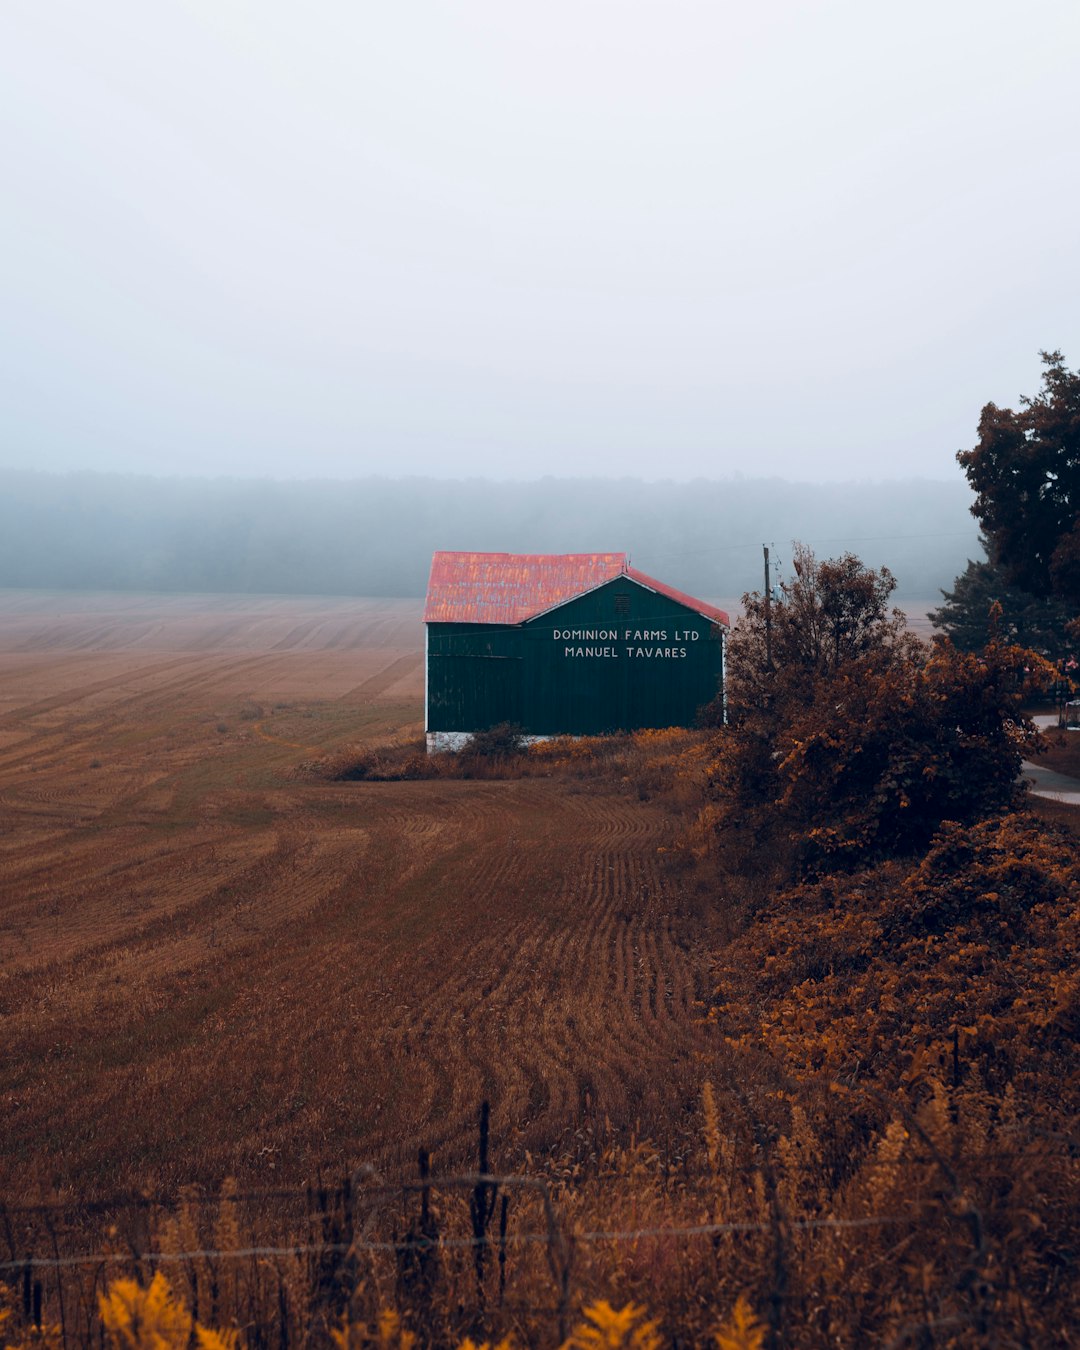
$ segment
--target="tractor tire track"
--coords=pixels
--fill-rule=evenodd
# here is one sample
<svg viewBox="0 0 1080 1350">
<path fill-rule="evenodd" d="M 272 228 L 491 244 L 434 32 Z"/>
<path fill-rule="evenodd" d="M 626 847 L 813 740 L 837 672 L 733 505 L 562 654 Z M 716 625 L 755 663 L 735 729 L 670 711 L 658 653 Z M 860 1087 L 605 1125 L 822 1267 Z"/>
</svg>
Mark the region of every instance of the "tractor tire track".
<svg viewBox="0 0 1080 1350">
<path fill-rule="evenodd" d="M 423 654 L 410 652 L 399 657 L 378 673 L 370 677 L 340 697 L 340 702 L 351 702 L 376 699 L 393 685 L 417 669 L 423 663 Z"/>
</svg>

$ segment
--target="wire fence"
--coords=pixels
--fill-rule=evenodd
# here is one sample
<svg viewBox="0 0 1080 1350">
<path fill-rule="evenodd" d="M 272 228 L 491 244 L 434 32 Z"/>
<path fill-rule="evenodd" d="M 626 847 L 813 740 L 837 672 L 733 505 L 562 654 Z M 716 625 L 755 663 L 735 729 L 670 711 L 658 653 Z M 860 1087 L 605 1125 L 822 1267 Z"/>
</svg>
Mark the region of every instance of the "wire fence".
<svg viewBox="0 0 1080 1350">
<path fill-rule="evenodd" d="M 173 1252 L 158 1250 L 97 1252 L 65 1257 L 29 1257 L 0 1262 L 0 1273 L 137 1262 L 172 1264 L 211 1259 L 274 1258 L 328 1253 L 339 1254 L 358 1252 L 405 1253 L 409 1251 L 471 1249 L 491 1245 L 491 1238 L 441 1236 L 436 1239 L 371 1240 L 357 1237 L 348 1242 L 293 1244 L 285 1246 L 257 1246 L 227 1249 L 213 1248 Z M 574 1244 L 616 1243 L 636 1243 L 648 1238 L 680 1238 L 713 1237 L 725 1234 L 771 1233 L 773 1224 L 763 1221 L 659 1225 L 623 1230 L 574 1230 L 569 1237 Z M 919 1216 L 896 1214 L 850 1219 L 819 1218 L 788 1221 L 787 1227 L 794 1231 L 834 1230 L 845 1231 L 903 1225 L 921 1227 L 927 1220 Z M 505 1246 L 551 1242 L 550 1232 L 525 1232 L 509 1234 L 500 1241 Z M 494 1184 L 502 1179 L 492 1178 Z"/>
<path fill-rule="evenodd" d="M 0 1217 L 44 1217 L 51 1214 L 90 1216 L 115 1213 L 120 1210 L 163 1210 L 181 1203 L 194 1208 L 217 1208 L 221 1203 L 221 1194 L 190 1188 L 178 1193 L 153 1195 L 142 1192 L 116 1192 L 109 1195 L 44 1201 L 12 1202 L 0 1199 Z M 550 1189 L 551 1179 L 539 1174 L 491 1174 L 472 1173 L 430 1177 L 425 1180 L 386 1182 L 372 1169 L 364 1167 L 350 1174 L 345 1183 L 368 1199 L 403 1197 L 420 1193 L 426 1189 L 472 1187 L 478 1183 Z M 1001 1164 L 1008 1168 L 1034 1163 L 1052 1163 L 1066 1156 L 1072 1158 L 1080 1147 L 1080 1133 L 1039 1132 L 1045 1147 L 964 1150 L 963 1161 L 968 1167 Z M 230 1191 L 229 1199 L 235 1203 L 306 1202 L 310 1208 L 318 1205 L 320 1195 L 330 1195 L 340 1190 L 340 1182 L 330 1186 L 271 1187 Z M 903 1155 L 904 1166 L 935 1166 L 941 1159 L 937 1153 L 908 1151 Z M 897 1166 L 893 1161 L 860 1157 L 858 1165 L 861 1174 Z M 708 1191 L 703 1187 L 698 1190 L 699 1198 L 707 1199 Z"/>
<path fill-rule="evenodd" d="M 169 1197 L 131 1194 L 0 1204 L 0 1283 L 17 1292 L 26 1326 L 52 1325 L 63 1347 L 100 1341 L 100 1297 L 115 1279 L 128 1275 L 145 1285 L 161 1270 L 197 1309 L 209 1309 L 244 1327 L 248 1345 L 272 1348 L 327 1343 L 311 1335 L 312 1318 L 321 1316 L 323 1333 L 368 1278 L 411 1307 L 431 1307 L 437 1289 L 453 1289 L 462 1325 L 483 1326 L 491 1312 L 556 1327 L 562 1344 L 583 1267 L 616 1269 L 656 1259 L 737 1273 L 747 1283 L 772 1281 L 775 1323 L 790 1292 L 789 1270 L 822 1250 L 845 1253 L 849 1269 L 858 1261 L 867 1234 L 897 1230 L 876 1245 L 882 1261 L 913 1243 L 943 1253 L 949 1270 L 947 1303 L 913 1317 L 894 1345 L 915 1343 L 935 1318 L 937 1326 L 976 1324 L 983 1318 L 981 1274 L 991 1257 L 987 1221 L 972 1198 L 971 1176 L 1051 1171 L 1076 1150 L 1073 1136 L 1049 1137 L 1017 1150 L 994 1148 L 961 1160 L 945 1157 L 916 1119 L 905 1117 L 911 1147 L 902 1160 L 863 1158 L 858 1167 L 866 1180 L 892 1172 L 889 1185 L 866 1190 L 867 1213 L 826 1213 L 786 1212 L 766 1150 L 754 1163 L 732 1169 L 726 1183 L 758 1198 L 728 1219 L 693 1221 L 693 1215 L 716 1213 L 722 1180 L 714 1173 L 681 1177 L 670 1193 L 670 1222 L 658 1205 L 642 1223 L 604 1226 L 576 1220 L 571 1186 L 558 1176 L 501 1174 L 488 1166 L 487 1109 L 483 1103 L 480 1121 L 480 1171 L 434 1176 L 423 1150 L 416 1180 L 387 1181 L 371 1168 L 360 1168 L 331 1185 L 203 1192 L 189 1189 Z M 615 1201 L 605 1212 L 618 1216 L 633 1179 L 618 1171 L 591 1180 L 597 1194 Z M 1014 1207 L 1006 1200 L 995 1205 L 996 1223 L 1013 1213 L 1031 1218 L 1030 1202 Z M 873 1209 L 874 1195 L 892 1207 Z"/>
<path fill-rule="evenodd" d="M 392 1183 L 372 1176 L 346 1177 L 339 1186 L 206 1194 L 190 1192 L 170 1201 L 135 1195 L 113 1195 L 82 1203 L 77 1200 L 0 1205 L 0 1240 L 6 1239 L 9 1254 L 0 1263 L 0 1281 L 21 1290 L 26 1322 L 42 1326 L 54 1308 L 64 1346 L 82 1344 L 94 1336 L 97 1299 L 113 1279 L 132 1274 L 145 1285 L 157 1270 L 183 1273 L 177 1287 L 199 1291 L 199 1270 L 212 1270 L 214 1287 L 222 1283 L 224 1264 L 248 1267 L 263 1288 L 251 1298 L 264 1309 L 256 1344 L 290 1344 L 284 1303 L 266 1319 L 265 1308 L 274 1305 L 274 1283 L 302 1265 L 307 1288 L 338 1306 L 360 1274 L 363 1259 L 380 1260 L 413 1299 L 429 1296 L 436 1271 L 445 1277 L 454 1264 L 457 1288 L 469 1288 L 475 1314 L 483 1317 L 489 1300 L 500 1312 L 546 1320 L 565 1337 L 571 1300 L 571 1271 L 585 1249 L 704 1243 L 757 1236 L 767 1247 L 805 1233 L 857 1234 L 888 1228 L 915 1230 L 941 1220 L 927 1208 L 854 1217 L 803 1217 L 783 1220 L 781 1239 L 776 1216 L 713 1222 L 653 1222 L 625 1227 L 588 1227 L 568 1222 L 558 1211 L 553 1183 L 544 1177 L 486 1171 Z M 295 1240 L 169 1246 L 167 1224 L 186 1209 L 197 1226 L 200 1213 L 211 1228 L 228 1209 L 238 1234 L 280 1227 L 293 1229 Z M 443 1205 L 437 1221 L 432 1214 L 432 1198 L 441 1192 L 459 1197 L 456 1210 Z M 507 1196 L 522 1198 L 521 1228 L 508 1223 Z M 540 1262 L 514 1268 L 510 1252 L 537 1250 Z M 699 1193 L 682 1192 L 683 1202 L 708 1207 L 713 1200 L 704 1186 Z M 85 1242 L 94 1229 L 105 1227 L 112 1235 L 109 1247 Z M 260 1317 L 249 1309 L 246 1325 L 258 1329 Z M 370 1231 L 377 1223 L 395 1230 L 385 1235 Z M 504 1201 L 496 1219 L 496 1196 Z M 515 1273 L 523 1289 L 514 1291 Z"/>
</svg>

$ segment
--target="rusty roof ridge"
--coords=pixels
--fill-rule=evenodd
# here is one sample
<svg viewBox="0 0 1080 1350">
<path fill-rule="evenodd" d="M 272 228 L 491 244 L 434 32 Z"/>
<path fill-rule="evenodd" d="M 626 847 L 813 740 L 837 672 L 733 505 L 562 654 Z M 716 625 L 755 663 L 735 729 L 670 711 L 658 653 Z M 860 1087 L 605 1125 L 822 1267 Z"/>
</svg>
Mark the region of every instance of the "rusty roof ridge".
<svg viewBox="0 0 1080 1350">
<path fill-rule="evenodd" d="M 724 611 L 633 566 L 628 552 L 558 554 L 492 552 L 467 550 L 435 550 L 432 560 L 424 622 L 484 622 L 523 627 L 617 580 L 625 579 L 725 627 L 730 627 L 730 618 Z M 494 618 L 481 614 L 486 602 L 479 600 L 471 607 L 468 596 L 470 589 L 479 597 L 485 589 L 501 598 L 504 617 Z M 571 576 L 558 579 L 566 589 L 543 584 L 561 565 L 571 564 Z M 515 564 L 530 581 L 518 589 L 515 583 L 524 579 L 511 576 Z M 446 611 L 465 610 L 474 609 L 472 616 L 460 612 L 452 618 Z"/>
</svg>

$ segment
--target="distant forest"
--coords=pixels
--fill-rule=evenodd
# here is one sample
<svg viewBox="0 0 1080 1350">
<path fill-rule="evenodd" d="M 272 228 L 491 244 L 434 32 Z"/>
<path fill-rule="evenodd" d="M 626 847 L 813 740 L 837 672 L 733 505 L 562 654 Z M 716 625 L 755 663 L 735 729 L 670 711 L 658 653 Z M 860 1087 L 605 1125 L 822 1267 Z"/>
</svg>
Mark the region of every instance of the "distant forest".
<svg viewBox="0 0 1080 1350">
<path fill-rule="evenodd" d="M 821 558 L 852 550 L 871 566 L 889 565 L 898 579 L 897 599 L 933 599 L 963 571 L 968 558 L 982 556 L 966 483 L 924 482 L 809 484 L 770 479 L 701 480 L 685 483 L 613 479 L 542 479 L 530 482 L 369 477 L 343 481 L 164 478 L 95 473 L 51 474 L 0 469 L 0 588 L 23 588 L 403 596 L 422 596 L 433 549 L 545 552 L 627 551 L 637 566 L 702 597 L 733 597 L 762 585 L 761 544 L 772 543 L 784 576 L 794 538 L 808 543 Z"/>
</svg>

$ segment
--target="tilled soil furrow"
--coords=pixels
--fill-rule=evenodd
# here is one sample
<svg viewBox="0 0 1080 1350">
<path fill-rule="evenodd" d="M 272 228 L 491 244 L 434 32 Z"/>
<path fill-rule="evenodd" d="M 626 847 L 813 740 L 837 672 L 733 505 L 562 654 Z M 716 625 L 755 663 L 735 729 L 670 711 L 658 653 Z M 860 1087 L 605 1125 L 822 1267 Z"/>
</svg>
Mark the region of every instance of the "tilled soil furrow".
<svg viewBox="0 0 1080 1350">
<path fill-rule="evenodd" d="M 604 1113 L 632 1127 L 651 1089 L 700 1045 L 692 1001 L 704 978 L 681 941 L 674 888 L 658 855 L 678 825 L 668 810 L 612 780 L 547 778 L 326 784 L 297 769 L 307 753 L 282 742 L 330 744 L 337 732 L 411 735 L 420 710 L 404 700 L 422 663 L 415 609 L 393 602 L 292 603 L 233 596 L 202 620 L 192 598 L 168 597 L 153 614 L 143 598 L 36 628 L 53 647 L 11 659 L 23 704 L 3 712 L 15 738 L 0 749 L 3 843 L 0 849 L 0 994 L 17 1066 L 0 1065 L 0 1100 L 12 1103 L 0 1167 L 72 1184 L 144 1184 L 145 1139 L 182 1179 L 259 1176 L 267 1155 L 298 1176 L 344 1160 L 412 1170 L 421 1144 L 463 1165 L 472 1163 L 479 1101 L 491 1102 L 496 1154 L 520 1164 L 523 1149 L 574 1151 Z M 321 694 L 298 696 L 309 661 Z M 265 744 L 252 728 L 262 718 L 279 743 Z M 116 665 L 125 641 L 133 650 L 126 669 Z M 109 1128 L 86 1132 L 87 1112 Z"/>
<path fill-rule="evenodd" d="M 0 714 L 0 726 L 22 725 L 46 713 L 75 704 L 93 695 L 110 689 L 132 685 L 142 679 L 154 677 L 163 672 L 192 664 L 204 658 L 189 655 L 159 662 L 72 689 L 65 690 L 57 694 L 30 704 L 25 704 Z"/>
</svg>

